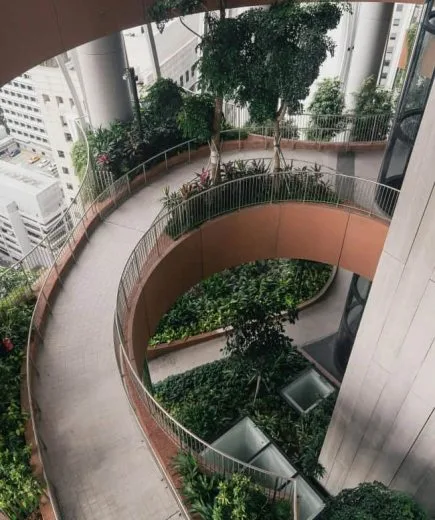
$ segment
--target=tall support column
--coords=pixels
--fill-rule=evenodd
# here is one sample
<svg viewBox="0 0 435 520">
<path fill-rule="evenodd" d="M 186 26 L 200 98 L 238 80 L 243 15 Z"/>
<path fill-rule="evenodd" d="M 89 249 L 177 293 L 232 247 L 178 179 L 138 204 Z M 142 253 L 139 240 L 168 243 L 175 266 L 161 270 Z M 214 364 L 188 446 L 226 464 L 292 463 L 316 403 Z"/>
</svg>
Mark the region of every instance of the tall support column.
<svg viewBox="0 0 435 520">
<path fill-rule="evenodd" d="M 349 109 L 354 107 L 354 98 L 353 94 L 359 90 L 364 80 L 368 77 L 372 75 L 378 76 L 381 67 L 389 31 L 394 4 L 388 3 L 367 2 L 356 4 L 353 9 L 356 20 L 356 31 L 352 50 L 351 48 L 352 55 L 348 65 L 349 69 L 344 74 L 345 82 L 346 103 Z"/>
<path fill-rule="evenodd" d="M 84 91 L 88 112 L 91 123 L 94 128 L 101 126 L 106 127 L 114 120 L 127 121 L 133 119 L 133 111 L 128 82 L 123 79 L 128 68 L 122 34 L 114 33 L 108 36 L 92 41 L 77 48 L 77 55 L 80 72 L 80 77 Z"/>
<path fill-rule="evenodd" d="M 435 87 L 432 87 L 391 225 L 380 260 L 333 415 L 319 460 L 327 470 L 323 482 L 327 490 L 335 494 L 343 488 L 352 487 L 363 481 L 378 480 L 391 487 L 409 492 L 434 515 L 435 511 L 435 386 L 435 171 Z"/>
</svg>

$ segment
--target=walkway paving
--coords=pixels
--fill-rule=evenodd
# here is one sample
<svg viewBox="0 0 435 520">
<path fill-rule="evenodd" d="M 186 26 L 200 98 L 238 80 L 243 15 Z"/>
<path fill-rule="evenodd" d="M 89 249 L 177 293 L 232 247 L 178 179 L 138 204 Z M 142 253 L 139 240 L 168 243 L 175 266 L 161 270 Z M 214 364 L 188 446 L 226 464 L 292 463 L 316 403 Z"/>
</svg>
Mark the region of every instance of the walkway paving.
<svg viewBox="0 0 435 520">
<path fill-rule="evenodd" d="M 136 194 L 100 225 L 79 257 L 54 305 L 53 315 L 48 322 L 43 347 L 38 358 L 38 367 L 41 376 L 35 388 L 35 396 L 41 411 L 40 433 L 47 450 L 47 472 L 51 481 L 55 483 L 57 496 L 65 520 L 167 520 L 180 517 L 178 505 L 159 470 L 130 410 L 119 376 L 113 350 L 113 317 L 117 287 L 124 264 L 141 235 L 148 229 L 159 210 L 163 187 L 168 184 L 175 189 L 183 182 L 192 178 L 192 172 L 200 170 L 204 160 L 176 169 Z M 267 156 L 270 152 L 244 152 L 247 157 Z M 328 154 L 324 154 L 326 164 L 334 165 Z M 310 160 L 321 161 L 318 154 Z"/>
</svg>

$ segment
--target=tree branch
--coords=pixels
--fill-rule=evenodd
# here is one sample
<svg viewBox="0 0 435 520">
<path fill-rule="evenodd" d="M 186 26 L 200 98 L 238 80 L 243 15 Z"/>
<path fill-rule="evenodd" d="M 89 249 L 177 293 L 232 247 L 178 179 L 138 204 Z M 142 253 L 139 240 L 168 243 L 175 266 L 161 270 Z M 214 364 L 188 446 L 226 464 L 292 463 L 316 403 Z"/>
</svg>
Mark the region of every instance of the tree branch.
<svg viewBox="0 0 435 520">
<path fill-rule="evenodd" d="M 183 17 L 181 16 L 180 15 L 179 19 L 182 25 L 188 30 L 200 39 L 202 39 L 201 35 L 196 32 L 192 29 L 183 21 Z"/>
</svg>

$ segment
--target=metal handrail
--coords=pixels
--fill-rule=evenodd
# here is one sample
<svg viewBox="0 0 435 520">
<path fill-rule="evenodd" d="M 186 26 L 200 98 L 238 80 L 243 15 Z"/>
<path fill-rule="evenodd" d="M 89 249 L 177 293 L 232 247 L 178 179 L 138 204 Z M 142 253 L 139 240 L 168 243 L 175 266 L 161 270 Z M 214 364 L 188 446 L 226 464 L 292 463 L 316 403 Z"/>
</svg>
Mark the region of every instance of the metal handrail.
<svg viewBox="0 0 435 520">
<path fill-rule="evenodd" d="M 123 328 L 129 307 L 129 299 L 137 286 L 147 262 L 163 256 L 176 239 L 197 225 L 214 218 L 223 213 L 218 210 L 204 218 L 194 211 L 199 206 L 198 201 L 220 200 L 219 197 L 227 197 L 227 203 L 235 192 L 256 193 L 258 186 L 271 177 L 282 181 L 303 178 L 298 195 L 290 198 L 291 202 L 310 203 L 326 203 L 386 220 L 391 220 L 389 214 L 384 212 L 386 206 L 395 204 L 399 191 L 371 180 L 347 176 L 328 167 L 322 167 L 305 161 L 292 160 L 280 173 L 265 173 L 242 177 L 207 188 L 182 201 L 174 207 L 166 208 L 153 223 L 134 248 L 126 263 L 121 277 L 117 296 L 114 328 L 117 356 L 127 394 L 132 399 L 124 378 L 129 375 L 133 381 L 137 394 L 162 429 L 173 438 L 178 445 L 193 452 L 202 466 L 207 466 L 203 453 L 213 454 L 214 465 L 207 468 L 212 471 L 231 473 L 243 471 L 251 475 L 255 481 L 263 481 L 268 477 L 290 482 L 291 478 L 263 470 L 234 458 L 214 448 L 178 422 L 157 402 L 144 384 L 133 367 L 126 350 Z M 279 189 L 255 204 L 272 204 L 288 200 Z M 239 196 L 233 206 L 224 204 L 226 214 L 252 205 L 252 200 L 243 205 Z M 178 222 L 179 228 L 171 231 L 171 237 L 168 237 L 168 226 L 172 222 Z M 308 186 L 317 179 L 319 189 L 308 191 Z M 381 208 L 375 203 L 380 192 L 385 205 Z M 187 216 L 192 217 L 189 226 L 184 226 Z M 272 181 L 269 186 L 275 190 L 277 184 Z M 240 161 L 247 164 L 253 159 Z M 256 158 L 257 162 L 263 160 Z"/>
<path fill-rule="evenodd" d="M 43 272 L 38 281 L 39 286 L 38 294 L 29 329 L 26 358 L 27 376 L 27 390 L 29 398 L 30 416 L 35 438 L 35 448 L 41 459 L 45 479 L 47 483 L 47 491 L 54 506 L 56 520 L 61 519 L 61 514 L 55 498 L 56 493 L 52 484 L 46 474 L 44 462 L 45 457 L 41 448 L 44 444 L 39 433 L 35 418 L 35 409 L 40 410 L 32 395 L 32 379 L 39 376 L 31 354 L 31 344 L 35 336 L 41 340 L 43 335 L 36 325 L 38 315 L 46 305 L 51 312 L 49 301 L 46 292 L 50 274 L 54 272 L 57 279 L 62 283 L 59 273 L 59 267 L 65 254 L 74 256 L 74 248 L 81 233 L 87 234 L 86 219 L 90 216 L 102 215 L 100 207 L 104 201 L 111 201 L 112 206 L 116 206 L 118 194 L 123 196 L 125 189 L 131 192 L 131 182 L 136 176 L 143 175 L 145 185 L 147 181 L 147 167 L 159 159 L 167 165 L 168 155 L 175 150 L 188 151 L 189 162 L 192 144 L 198 144 L 197 140 L 193 139 L 186 141 L 157 154 L 130 170 L 119 179 L 110 183 L 108 179 L 95 178 L 91 169 L 89 144 L 83 130 L 80 125 L 80 130 L 83 134 L 86 142 L 87 160 L 84 178 L 76 195 L 63 214 L 66 232 L 63 237 L 56 239 L 56 244 L 52 243 L 51 235 L 44 237 L 34 248 L 9 269 L 22 271 L 27 279 L 26 293 L 36 285 L 27 278 L 27 274 L 36 270 Z M 262 127 L 265 138 L 268 131 L 268 127 Z M 240 133 L 250 129 L 238 129 L 240 142 Z M 221 133 L 235 132 L 232 128 Z M 94 197 L 96 189 L 98 194 Z M 1 300 L 7 300 L 7 296 Z"/>
</svg>

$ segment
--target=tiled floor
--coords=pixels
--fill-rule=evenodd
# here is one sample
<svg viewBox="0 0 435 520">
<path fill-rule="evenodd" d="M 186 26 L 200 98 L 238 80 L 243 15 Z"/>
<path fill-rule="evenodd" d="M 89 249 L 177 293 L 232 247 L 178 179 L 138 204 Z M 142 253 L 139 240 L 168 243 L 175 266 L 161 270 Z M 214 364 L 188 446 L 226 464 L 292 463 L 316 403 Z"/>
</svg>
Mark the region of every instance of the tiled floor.
<svg viewBox="0 0 435 520">
<path fill-rule="evenodd" d="M 205 160 L 201 160 L 193 164 L 180 167 L 160 178 L 131 198 L 107 219 L 94 233 L 65 282 L 64 288 L 55 302 L 53 316 L 49 319 L 44 340 L 37 362 L 40 375 L 34 393 L 36 401 L 41 410 L 39 425 L 40 436 L 46 449 L 47 474 L 53 482 L 64 520 L 166 520 L 180 517 L 178 506 L 152 456 L 131 412 L 120 381 L 113 350 L 113 316 L 117 287 L 124 264 L 141 235 L 148 229 L 159 210 L 163 187 L 168 184 L 173 188 L 193 177 L 192 172 L 199 171 Z M 244 152 L 247 157 L 266 157 L 270 151 Z M 309 152 L 293 152 L 292 157 L 309 156 Z M 332 166 L 330 154 L 323 154 L 326 162 Z M 320 153 L 310 159 L 319 161 Z"/>
</svg>

